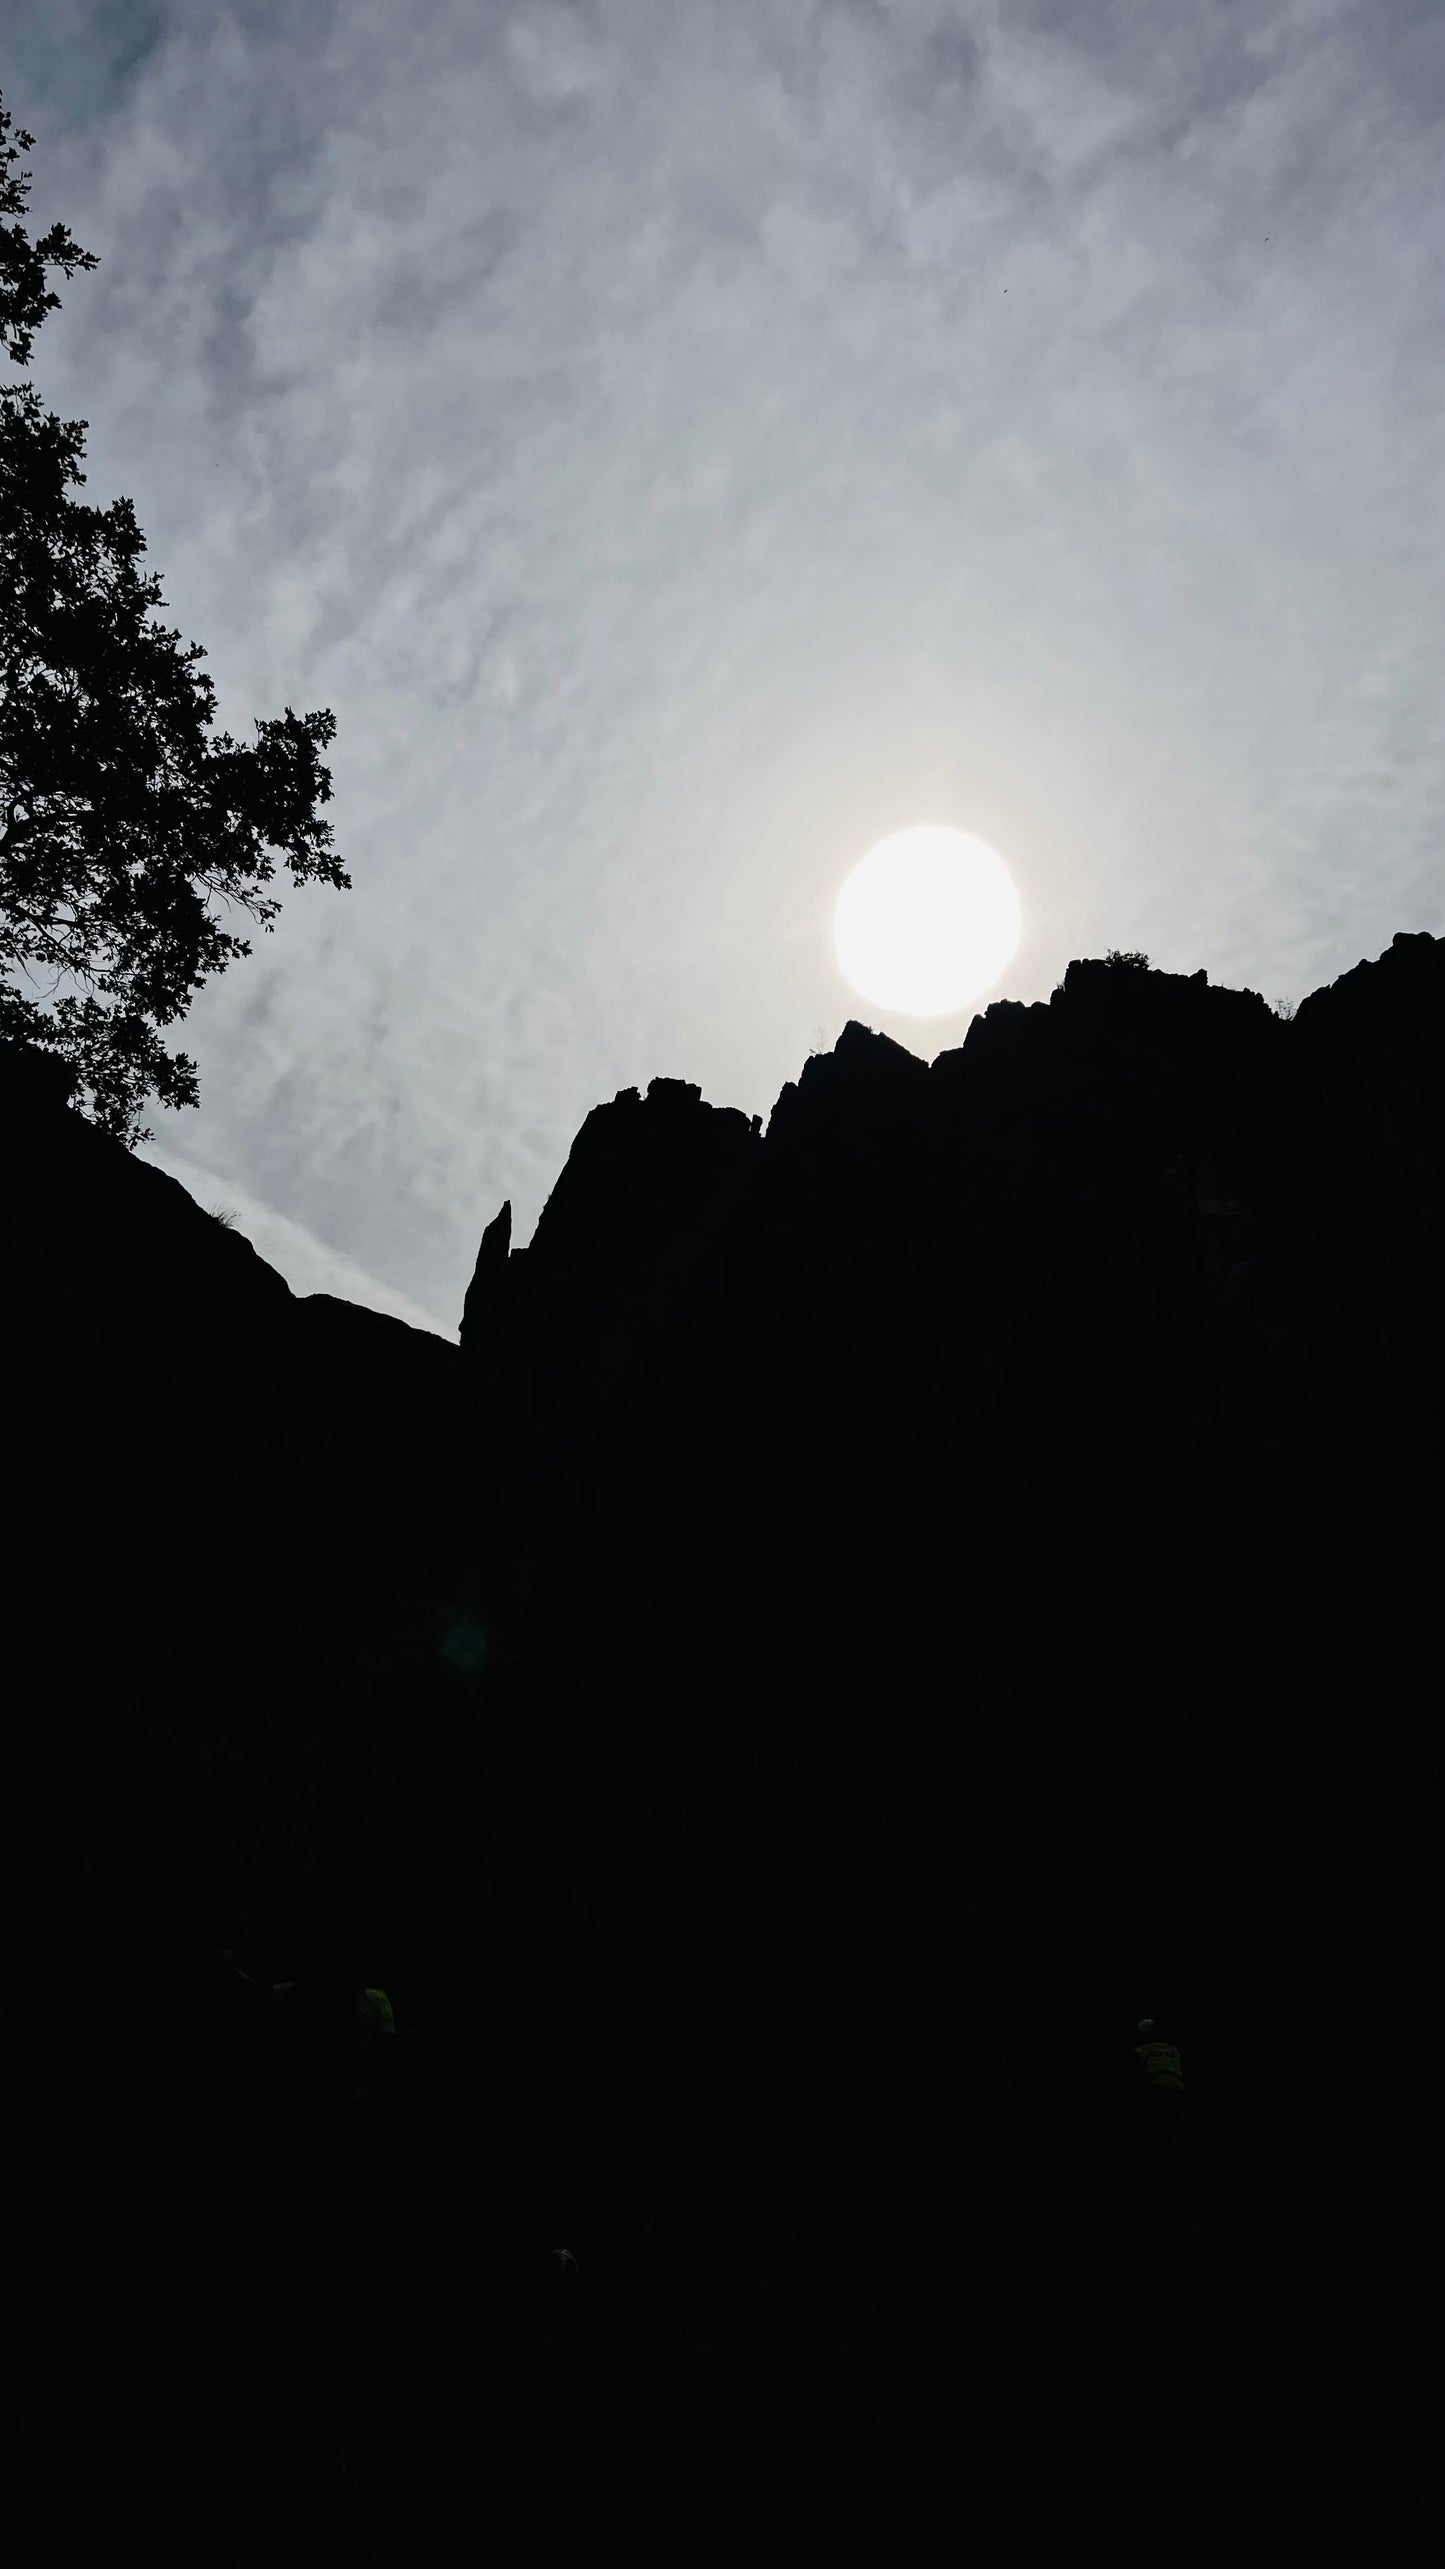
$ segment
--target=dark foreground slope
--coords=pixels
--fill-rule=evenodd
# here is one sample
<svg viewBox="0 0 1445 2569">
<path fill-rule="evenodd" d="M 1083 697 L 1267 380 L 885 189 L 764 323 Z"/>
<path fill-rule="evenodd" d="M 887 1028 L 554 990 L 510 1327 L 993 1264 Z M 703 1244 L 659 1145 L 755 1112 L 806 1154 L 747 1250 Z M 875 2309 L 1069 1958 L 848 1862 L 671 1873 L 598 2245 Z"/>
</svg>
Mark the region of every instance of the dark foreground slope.
<svg viewBox="0 0 1445 2569">
<path fill-rule="evenodd" d="M 1260 2469 L 1297 2520 L 1303 2466 L 1338 2505 L 1380 2431 L 1363 2366 L 1406 2195 L 1418 1821 L 1435 1718 L 1445 1180 L 1443 941 L 1406 936 L 1280 1021 L 1250 992 L 1079 962 L 1047 1007 L 993 1006 L 932 1068 L 855 1025 L 780 1098 L 766 1133 L 669 1080 L 593 1112 L 526 1250 L 488 1228 L 457 1347 L 286 1285 L 177 1189 L 80 1122 L 31 1055 L 0 1071 L 9 1242 L 12 1997 L 29 2281 L 18 2398 L 31 2465 L 197 2557 L 470 2552 L 505 2520 L 536 2541 L 664 2523 L 672 2547 L 698 2549 L 728 2486 L 911 2516 L 953 2541 L 1051 2495 L 1085 2539 L 1113 2538 L 1156 2482 L 1192 2517 Z M 1120 2074 L 1140 2014 L 1171 2023 L 1190 2077 L 1185 2146 L 1162 2154 L 1132 2122 Z M 404 2030 L 360 2106 L 326 2044 L 336 1991 L 383 1984 Z M 220 1946 L 296 2000 L 247 2011 Z"/>
</svg>

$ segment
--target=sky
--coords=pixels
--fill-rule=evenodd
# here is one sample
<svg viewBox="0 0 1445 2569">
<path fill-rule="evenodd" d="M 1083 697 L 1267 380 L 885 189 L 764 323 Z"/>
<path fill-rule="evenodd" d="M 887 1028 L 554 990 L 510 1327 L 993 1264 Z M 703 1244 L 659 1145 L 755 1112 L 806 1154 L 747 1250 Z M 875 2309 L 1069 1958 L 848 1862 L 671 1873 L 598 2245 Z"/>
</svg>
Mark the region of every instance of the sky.
<svg viewBox="0 0 1445 2569">
<path fill-rule="evenodd" d="M 1445 930 L 1442 165 L 1445 11 L 1433 0 L 414 0 L 8 0 L 0 90 L 34 137 L 33 228 L 62 219 L 102 266 L 71 281 L 36 344 L 32 378 L 50 408 L 88 420 L 88 498 L 132 497 L 173 625 L 206 648 L 223 728 L 325 704 L 337 714 L 332 817 L 353 890 L 289 889 L 275 933 L 206 989 L 175 1038 L 200 1065 L 200 1111 L 156 1114 L 148 1155 L 237 1222 L 286 1277 L 454 1335 L 482 1227 L 508 1196 L 524 1242 L 591 1105 L 661 1073 L 764 1117 L 784 1082 L 855 1014 L 928 1056 L 964 1040 L 969 1014 L 918 1022 L 866 1007 L 839 980 L 830 917 L 843 877 L 878 837 L 921 821 L 960 826 L 1003 853 L 1023 898 L 1024 940 L 993 997 L 1046 998 L 1072 956 L 1142 948 L 1158 965 L 1296 1000 L 1409 929 Z"/>
</svg>

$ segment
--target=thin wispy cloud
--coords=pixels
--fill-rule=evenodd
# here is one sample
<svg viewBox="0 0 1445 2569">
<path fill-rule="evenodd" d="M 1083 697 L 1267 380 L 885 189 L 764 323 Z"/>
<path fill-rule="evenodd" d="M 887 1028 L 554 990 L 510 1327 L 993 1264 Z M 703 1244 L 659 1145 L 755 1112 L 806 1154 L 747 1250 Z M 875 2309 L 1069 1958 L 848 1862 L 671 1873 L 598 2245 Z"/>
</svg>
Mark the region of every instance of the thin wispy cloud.
<svg viewBox="0 0 1445 2569">
<path fill-rule="evenodd" d="M 224 722 L 327 703 L 338 713 L 335 821 L 353 893 L 291 896 L 274 937 L 206 994 L 187 1025 L 204 1106 L 157 1137 L 212 1202 L 246 1200 L 344 1260 L 356 1295 L 454 1327 L 481 1223 L 511 1194 L 524 1239 L 587 1108 L 622 1084 L 680 1073 L 720 1101 L 764 1112 L 814 1034 L 849 1014 L 826 934 L 834 889 L 871 839 L 918 818 L 956 821 L 1006 852 L 1026 902 L 1012 995 L 1044 996 L 1070 955 L 1117 943 L 1296 998 L 1408 927 L 1445 925 L 1439 870 L 1442 773 L 1439 418 L 1445 359 L 1436 272 L 1442 19 L 1426 2 L 988 6 L 929 0 L 596 0 L 596 5 L 115 9 L 22 0 L 0 55 L 9 104 L 38 137 L 34 208 L 103 256 L 37 343 L 35 378 L 52 407 L 89 418 L 91 495 L 132 494 L 176 624 L 208 646 Z M 961 1039 L 963 1022 L 894 1030 L 923 1051 Z"/>
</svg>

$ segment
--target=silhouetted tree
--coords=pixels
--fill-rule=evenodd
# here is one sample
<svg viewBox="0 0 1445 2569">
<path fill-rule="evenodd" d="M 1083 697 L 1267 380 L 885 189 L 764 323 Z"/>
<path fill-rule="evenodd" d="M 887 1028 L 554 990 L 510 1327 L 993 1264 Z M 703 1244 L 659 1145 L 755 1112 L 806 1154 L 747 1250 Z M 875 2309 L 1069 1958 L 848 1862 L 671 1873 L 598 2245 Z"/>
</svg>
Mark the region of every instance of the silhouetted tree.
<svg viewBox="0 0 1445 2569">
<path fill-rule="evenodd" d="M 1131 950 L 1105 949 L 1104 962 L 1111 967 L 1145 971 L 1150 968 L 1150 959 L 1146 953 Z"/>
<path fill-rule="evenodd" d="M 79 1100 L 103 1127 L 134 1146 L 148 1094 L 173 1107 L 199 1102 L 195 1063 L 166 1049 L 159 1031 L 184 1016 L 198 987 L 251 946 L 220 923 L 235 906 L 268 932 L 280 903 L 266 892 L 281 853 L 293 878 L 350 888 L 319 810 L 330 798 L 330 774 L 320 755 L 336 733 L 329 710 L 257 721 L 254 747 L 211 733 L 216 691 L 197 665 L 206 655 L 155 620 L 162 584 L 138 568 L 146 544 L 127 498 L 100 510 L 78 501 L 85 424 L 46 412 L 28 381 L 0 384 L 0 1036 L 58 1051 L 75 1070 Z M 34 137 L 15 129 L 0 99 L 0 350 L 19 370 L 29 365 L 36 329 L 59 301 L 48 280 L 97 266 L 61 224 L 33 240 L 23 224 L 31 180 L 16 168 Z"/>
</svg>

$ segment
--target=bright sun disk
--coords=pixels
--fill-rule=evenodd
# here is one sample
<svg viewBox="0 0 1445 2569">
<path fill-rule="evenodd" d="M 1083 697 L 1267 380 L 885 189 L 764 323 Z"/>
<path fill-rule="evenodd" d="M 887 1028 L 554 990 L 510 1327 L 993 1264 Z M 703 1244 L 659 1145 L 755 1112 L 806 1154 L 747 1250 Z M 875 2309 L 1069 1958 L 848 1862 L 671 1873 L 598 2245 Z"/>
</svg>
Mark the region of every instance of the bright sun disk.
<svg viewBox="0 0 1445 2569">
<path fill-rule="evenodd" d="M 834 915 L 835 948 L 840 969 L 859 995 L 891 1011 L 923 1017 L 956 1013 L 996 983 L 1017 948 L 1022 928 L 1019 896 L 1002 858 L 981 840 L 951 827 L 921 826 L 895 833 L 876 844 L 848 876 L 839 894 Z"/>
</svg>

